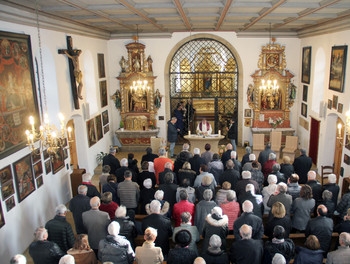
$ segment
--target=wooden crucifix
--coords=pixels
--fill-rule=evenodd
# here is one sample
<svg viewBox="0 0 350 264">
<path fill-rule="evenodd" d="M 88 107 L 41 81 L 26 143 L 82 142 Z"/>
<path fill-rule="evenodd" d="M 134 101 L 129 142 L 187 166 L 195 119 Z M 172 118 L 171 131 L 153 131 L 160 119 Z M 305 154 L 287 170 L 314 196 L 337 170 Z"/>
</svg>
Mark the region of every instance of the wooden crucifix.
<svg viewBox="0 0 350 264">
<path fill-rule="evenodd" d="M 83 99 L 82 94 L 81 96 L 83 85 L 83 75 L 79 65 L 79 57 L 82 52 L 81 50 L 77 49 L 73 49 L 72 37 L 71 36 L 67 36 L 66 41 L 67 39 L 67 49 L 60 49 L 58 50 L 58 54 L 62 54 L 67 55 L 69 62 L 69 68 L 71 83 L 72 92 L 75 110 L 80 108 L 79 103 L 79 99 Z"/>
</svg>

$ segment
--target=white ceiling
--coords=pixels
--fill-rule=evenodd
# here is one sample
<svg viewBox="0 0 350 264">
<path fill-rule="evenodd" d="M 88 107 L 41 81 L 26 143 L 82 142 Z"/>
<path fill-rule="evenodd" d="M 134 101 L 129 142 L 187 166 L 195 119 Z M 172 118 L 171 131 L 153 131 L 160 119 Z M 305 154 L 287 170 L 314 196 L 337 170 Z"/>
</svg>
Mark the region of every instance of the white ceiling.
<svg viewBox="0 0 350 264">
<path fill-rule="evenodd" d="M 277 0 L 273 1 L 261 0 L 224 0 L 220 1 L 210 0 L 36 0 L 8 0 L 0 2 L 3 6 L 19 9 L 23 11 L 35 14 L 36 2 L 40 11 L 39 16 L 41 21 L 49 20 L 56 21 L 55 27 L 70 25 L 88 30 L 92 30 L 112 36 L 136 34 L 137 28 L 140 34 L 168 34 L 173 32 L 190 31 L 233 31 L 239 34 L 260 34 L 269 32 L 270 24 L 272 32 L 296 36 L 303 32 L 317 32 L 317 28 L 324 28 L 331 24 L 344 24 L 350 27 L 350 23 L 346 23 L 350 20 L 350 0 Z M 7 9 L 0 11 L 0 19 L 6 20 L 6 15 L 1 13 L 8 10 Z M 35 19 L 35 15 L 31 17 Z"/>
</svg>

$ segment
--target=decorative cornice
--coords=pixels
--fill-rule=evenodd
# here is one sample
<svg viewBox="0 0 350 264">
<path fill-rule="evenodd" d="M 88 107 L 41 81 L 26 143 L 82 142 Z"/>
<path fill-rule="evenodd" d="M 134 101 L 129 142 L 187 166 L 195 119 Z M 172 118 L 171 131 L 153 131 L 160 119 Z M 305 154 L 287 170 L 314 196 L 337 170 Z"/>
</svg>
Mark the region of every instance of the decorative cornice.
<svg viewBox="0 0 350 264">
<path fill-rule="evenodd" d="M 350 16 L 343 19 L 318 25 L 308 27 L 299 31 L 298 32 L 298 36 L 299 38 L 303 38 L 322 35 L 325 34 L 333 33 L 341 31 L 349 30 L 350 28 Z"/>
</svg>

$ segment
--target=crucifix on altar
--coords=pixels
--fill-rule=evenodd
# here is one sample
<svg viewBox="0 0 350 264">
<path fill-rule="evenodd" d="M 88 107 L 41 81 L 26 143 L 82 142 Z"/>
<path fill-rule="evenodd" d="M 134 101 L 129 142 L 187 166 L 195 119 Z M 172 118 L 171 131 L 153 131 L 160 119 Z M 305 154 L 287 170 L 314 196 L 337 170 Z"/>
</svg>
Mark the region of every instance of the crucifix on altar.
<svg viewBox="0 0 350 264">
<path fill-rule="evenodd" d="M 75 110 L 80 108 L 79 103 L 79 99 L 83 99 L 82 94 L 81 96 L 83 85 L 83 78 L 82 72 L 80 69 L 79 61 L 79 57 L 82 52 L 81 50 L 77 49 L 73 49 L 72 37 L 71 36 L 67 36 L 67 49 L 60 49 L 58 50 L 58 54 L 63 54 L 67 56 L 68 58 L 69 64 L 69 68 L 71 83 L 72 92 Z"/>
</svg>

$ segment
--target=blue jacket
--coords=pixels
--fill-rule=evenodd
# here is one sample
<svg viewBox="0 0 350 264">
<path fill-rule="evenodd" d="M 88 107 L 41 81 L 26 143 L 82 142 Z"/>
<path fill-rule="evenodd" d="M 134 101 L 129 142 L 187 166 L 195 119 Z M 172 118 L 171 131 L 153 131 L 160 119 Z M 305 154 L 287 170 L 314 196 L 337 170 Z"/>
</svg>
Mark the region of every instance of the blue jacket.
<svg viewBox="0 0 350 264">
<path fill-rule="evenodd" d="M 168 127 L 167 138 L 168 142 L 172 142 L 172 143 L 177 141 L 177 134 L 178 132 L 176 127 L 175 124 L 174 124 L 170 121 L 168 121 Z"/>
</svg>

